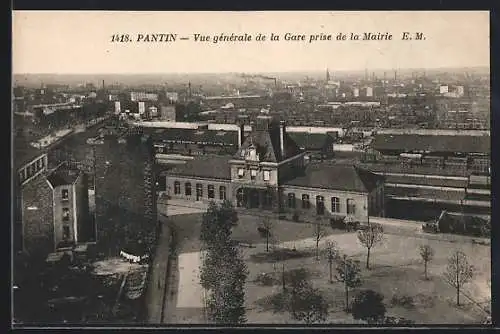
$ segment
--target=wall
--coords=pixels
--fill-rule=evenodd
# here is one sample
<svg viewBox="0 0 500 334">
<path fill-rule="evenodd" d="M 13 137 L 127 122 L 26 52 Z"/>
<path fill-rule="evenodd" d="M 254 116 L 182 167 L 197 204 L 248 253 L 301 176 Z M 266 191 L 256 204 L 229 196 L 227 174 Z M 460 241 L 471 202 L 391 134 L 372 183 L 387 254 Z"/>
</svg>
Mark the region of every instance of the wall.
<svg viewBox="0 0 500 334">
<path fill-rule="evenodd" d="M 23 229 L 22 227 L 24 249 L 30 253 L 35 253 L 39 252 L 47 254 L 55 250 L 54 238 L 53 219 L 53 195 L 52 190 L 47 181 L 45 175 L 39 175 L 23 186 L 21 190 L 22 194 L 22 219 Z"/>
<path fill-rule="evenodd" d="M 226 199 L 231 201 L 231 183 L 228 179 L 227 181 L 219 180 L 200 179 L 171 175 L 173 176 L 166 176 L 167 191 L 171 198 L 189 200 L 196 201 L 196 184 L 199 183 L 203 184 L 202 190 L 203 188 L 202 200 L 203 202 L 216 201 L 220 201 L 220 197 L 219 186 L 226 186 Z M 215 199 L 208 199 L 208 185 L 214 185 L 215 195 Z M 185 183 L 190 181 L 191 185 L 191 196 L 185 196 Z M 180 194 L 174 194 L 174 185 L 175 181 L 180 181 Z"/>
<path fill-rule="evenodd" d="M 356 221 L 367 222 L 368 218 L 368 194 L 349 192 L 311 188 L 305 188 L 293 186 L 285 186 L 283 189 L 283 199 L 285 204 L 285 208 L 289 211 L 300 211 L 303 215 L 310 216 L 316 216 L 316 196 L 324 196 L 325 216 L 332 215 L 331 208 L 331 197 L 338 197 L 340 202 L 340 212 L 333 215 L 344 216 L 347 214 L 347 199 L 353 199 L 356 206 L 355 214 L 353 217 Z M 289 208 L 288 203 L 288 193 L 295 193 L 296 203 L 296 208 L 294 209 Z M 310 210 L 302 209 L 302 195 L 305 194 L 309 195 L 310 205 Z"/>
<path fill-rule="evenodd" d="M 247 162 L 242 160 L 237 162 L 231 163 L 231 180 L 236 183 L 243 185 L 256 185 L 265 187 L 269 185 L 273 185 L 274 186 L 278 184 L 278 173 L 276 167 L 270 166 L 265 166 L 257 162 Z M 270 171 L 270 176 L 269 181 L 264 181 L 264 170 Z M 254 180 L 252 180 L 250 171 L 252 168 L 258 170 Z M 243 177 L 238 177 L 238 169 L 243 168 L 245 172 Z"/>
<path fill-rule="evenodd" d="M 91 225 L 92 223 L 90 219 L 89 210 L 88 178 L 86 174 L 81 174 L 75 183 L 74 187 L 75 187 L 76 202 L 77 218 L 78 238 L 77 242 L 85 242 L 90 241 L 93 236 L 93 229 Z"/>
<path fill-rule="evenodd" d="M 70 231 L 70 236 L 68 241 L 75 241 L 74 216 L 75 209 L 74 202 L 73 185 L 63 185 L 54 188 L 54 234 L 55 242 L 56 246 L 63 241 L 63 225 L 68 224 Z M 63 208 L 69 208 L 69 219 L 63 222 Z M 62 192 L 64 189 L 68 190 L 68 200 L 62 200 Z"/>
</svg>

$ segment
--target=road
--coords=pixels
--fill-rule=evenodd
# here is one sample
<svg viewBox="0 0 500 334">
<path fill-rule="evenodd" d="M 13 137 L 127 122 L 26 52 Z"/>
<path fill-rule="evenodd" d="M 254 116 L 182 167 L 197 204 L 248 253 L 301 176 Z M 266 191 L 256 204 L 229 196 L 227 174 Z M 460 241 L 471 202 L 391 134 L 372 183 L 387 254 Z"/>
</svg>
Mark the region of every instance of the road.
<svg viewBox="0 0 500 334">
<path fill-rule="evenodd" d="M 163 226 L 160 238 L 159 238 L 155 257 L 153 263 L 153 268 L 149 282 L 147 301 L 148 323 L 153 324 L 170 323 L 171 310 L 175 309 L 177 305 L 178 275 L 178 264 L 176 256 L 170 257 L 171 231 L 176 227 L 166 220 L 167 209 L 167 205 L 163 203 L 158 203 L 158 209 L 159 219 Z M 193 213 L 203 211 L 202 209 L 176 206 L 168 206 L 168 216 Z"/>
</svg>

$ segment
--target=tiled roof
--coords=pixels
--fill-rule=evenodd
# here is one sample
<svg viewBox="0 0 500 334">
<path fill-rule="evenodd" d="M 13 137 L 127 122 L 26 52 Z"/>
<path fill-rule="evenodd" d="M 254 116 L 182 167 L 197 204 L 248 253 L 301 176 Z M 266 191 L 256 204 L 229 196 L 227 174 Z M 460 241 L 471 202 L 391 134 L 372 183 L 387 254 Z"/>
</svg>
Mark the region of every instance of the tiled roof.
<svg viewBox="0 0 500 334">
<path fill-rule="evenodd" d="M 68 185 L 72 184 L 77 180 L 81 173 L 77 170 L 67 168 L 66 166 L 62 165 L 54 171 L 47 176 L 47 179 L 51 184 L 54 188 L 63 185 Z"/>
<path fill-rule="evenodd" d="M 422 135 L 406 134 L 398 135 L 380 134 L 375 137 L 371 145 L 376 150 L 387 150 L 412 151 L 449 152 L 478 153 L 490 153 L 490 146 L 491 136 L 471 136 L 459 135 L 455 136 L 449 135 Z"/>
<path fill-rule="evenodd" d="M 316 163 L 314 164 L 310 164 L 305 170 L 304 174 L 284 183 L 287 185 L 317 188 L 323 188 L 336 190 L 362 192 L 371 192 L 376 186 L 377 181 L 382 181 L 383 177 L 372 173 L 364 169 L 351 165 L 340 165 L 324 163 Z"/>
<path fill-rule="evenodd" d="M 231 156 L 200 156 L 181 165 L 176 166 L 171 170 L 167 172 L 170 175 L 187 176 L 192 177 L 209 178 L 225 180 L 230 180 L 231 178 L 229 160 L 231 160 Z"/>
<path fill-rule="evenodd" d="M 257 153 L 261 162 L 279 162 L 295 156 L 301 152 L 299 147 L 285 129 L 284 136 L 284 155 L 281 151 L 279 122 L 272 122 L 267 129 L 256 129 L 247 135 L 241 147 L 234 157 L 238 159 L 244 155 L 243 152 L 252 146 L 256 148 Z"/>
</svg>

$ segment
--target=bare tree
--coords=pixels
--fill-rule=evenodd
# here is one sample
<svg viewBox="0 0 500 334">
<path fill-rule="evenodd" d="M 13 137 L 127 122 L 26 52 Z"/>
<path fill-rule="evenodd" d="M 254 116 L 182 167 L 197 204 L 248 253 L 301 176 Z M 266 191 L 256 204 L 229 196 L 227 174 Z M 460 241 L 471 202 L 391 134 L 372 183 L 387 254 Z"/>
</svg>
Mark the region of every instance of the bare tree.
<svg viewBox="0 0 500 334">
<path fill-rule="evenodd" d="M 448 258 L 448 264 L 446 270 L 443 275 L 446 281 L 453 286 L 456 290 L 456 301 L 458 307 L 460 304 L 460 294 L 462 287 L 472 279 L 474 275 L 474 267 L 469 264 L 466 254 L 461 251 L 456 251 Z"/>
<path fill-rule="evenodd" d="M 337 267 L 337 275 L 335 276 L 338 281 L 344 284 L 345 292 L 345 310 L 348 311 L 349 309 L 349 289 L 357 287 L 361 285 L 360 270 L 359 261 L 355 261 L 348 259 L 345 254 Z"/>
<path fill-rule="evenodd" d="M 325 246 L 326 251 L 326 255 L 329 265 L 329 279 L 330 283 L 333 283 L 333 263 L 337 258 L 339 255 L 339 253 L 337 245 L 335 241 L 328 241 Z"/>
<path fill-rule="evenodd" d="M 268 217 L 266 217 L 263 222 L 263 225 L 262 225 L 265 231 L 266 245 L 266 252 L 270 252 L 269 251 L 270 238 L 272 237 L 273 226 L 273 224 L 272 220 Z"/>
<path fill-rule="evenodd" d="M 358 239 L 363 246 L 367 248 L 367 252 L 366 269 L 370 269 L 369 265 L 370 255 L 371 249 L 382 242 L 384 234 L 382 226 L 378 224 L 369 224 L 367 228 L 363 230 L 358 231 Z"/>
<path fill-rule="evenodd" d="M 419 248 L 419 252 L 422 259 L 424 263 L 424 271 L 426 281 L 428 278 L 427 272 L 427 268 L 428 262 L 429 262 L 433 259 L 434 253 L 434 252 L 433 248 L 428 245 L 420 245 Z"/>
<path fill-rule="evenodd" d="M 317 221 L 314 227 L 314 236 L 316 244 L 316 259 L 319 260 L 319 243 L 321 239 L 325 236 L 325 231 L 320 221 Z"/>
</svg>

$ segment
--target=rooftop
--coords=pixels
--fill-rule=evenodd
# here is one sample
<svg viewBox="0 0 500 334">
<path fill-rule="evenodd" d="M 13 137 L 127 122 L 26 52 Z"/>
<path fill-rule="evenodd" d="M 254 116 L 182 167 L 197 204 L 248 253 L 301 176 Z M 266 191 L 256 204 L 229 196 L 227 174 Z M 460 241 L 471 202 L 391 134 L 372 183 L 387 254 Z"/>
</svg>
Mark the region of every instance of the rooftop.
<svg viewBox="0 0 500 334">
<path fill-rule="evenodd" d="M 56 169 L 50 173 L 47 177 L 47 179 L 54 188 L 63 185 L 69 185 L 74 183 L 82 173 L 76 169 L 71 168 L 63 164 Z"/>
<path fill-rule="evenodd" d="M 201 156 L 189 161 L 184 164 L 176 166 L 167 173 L 173 175 L 216 179 L 227 180 L 231 179 L 229 160 L 231 160 L 231 156 L 210 156 Z"/>
<path fill-rule="evenodd" d="M 279 162 L 300 154 L 301 152 L 299 147 L 286 131 L 284 131 L 283 142 L 284 152 L 281 152 L 281 139 L 279 123 L 277 121 L 266 118 L 262 118 L 257 125 L 255 130 L 246 136 L 245 141 L 239 149 L 235 156 L 236 159 L 240 159 L 250 147 L 255 148 L 261 162 Z"/>
<path fill-rule="evenodd" d="M 334 139 L 329 134 L 317 133 L 311 133 L 303 132 L 305 133 L 296 132 L 294 133 L 289 133 L 289 135 L 296 143 L 301 149 L 310 150 L 318 150 L 326 148 L 326 145 L 333 142 Z"/>
<path fill-rule="evenodd" d="M 377 150 L 389 150 L 412 151 L 447 152 L 454 153 L 454 152 L 469 153 L 482 153 L 489 154 L 491 150 L 490 146 L 491 136 L 472 136 L 458 135 L 454 136 L 448 135 L 428 135 L 406 134 L 380 134 L 376 135 L 372 143 L 372 147 Z"/>
<path fill-rule="evenodd" d="M 235 131 L 229 131 L 209 130 L 205 129 L 201 130 L 195 129 L 181 129 L 177 128 L 159 129 L 153 129 L 143 129 L 147 132 L 151 134 L 154 142 L 162 142 L 160 141 L 171 142 L 173 141 L 178 142 L 208 143 L 219 145 L 237 145 L 238 141 L 238 133 Z"/>
<path fill-rule="evenodd" d="M 383 177 L 372 173 L 366 170 L 353 165 L 346 165 L 323 163 L 316 163 L 308 165 L 305 170 L 304 174 L 286 182 L 287 185 L 317 188 L 324 188 L 336 190 L 360 192 L 366 193 L 372 191 L 376 186 L 377 181 L 383 181 Z"/>
<path fill-rule="evenodd" d="M 17 136 L 14 139 L 14 153 L 13 151 L 14 159 L 14 166 L 16 170 L 22 167 L 26 164 L 45 153 L 47 152 L 43 149 L 39 149 L 34 147 L 24 138 Z"/>
</svg>

